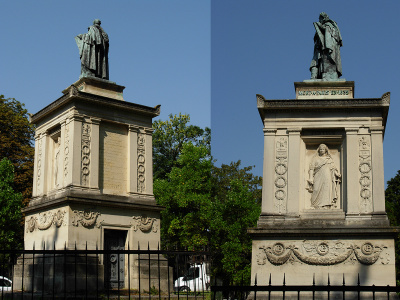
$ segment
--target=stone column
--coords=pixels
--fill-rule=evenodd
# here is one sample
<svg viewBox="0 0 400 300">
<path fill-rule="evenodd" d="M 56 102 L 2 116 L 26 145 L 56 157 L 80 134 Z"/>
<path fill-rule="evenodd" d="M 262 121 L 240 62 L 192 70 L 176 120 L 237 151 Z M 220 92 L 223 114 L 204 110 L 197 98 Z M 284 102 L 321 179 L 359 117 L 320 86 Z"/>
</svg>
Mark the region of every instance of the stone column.
<svg viewBox="0 0 400 300">
<path fill-rule="evenodd" d="M 300 187 L 300 180 L 302 172 L 300 172 L 300 136 L 301 128 L 289 128 L 288 131 L 289 138 L 288 149 L 288 186 L 287 209 L 287 214 L 294 216 L 299 216 Z"/>
<path fill-rule="evenodd" d="M 262 196 L 262 207 L 261 214 L 264 215 L 274 214 L 274 186 L 275 164 L 275 139 L 276 129 L 271 129 L 263 128 L 264 136 L 264 146 L 263 169 L 263 173 Z"/>
<path fill-rule="evenodd" d="M 90 168 L 90 188 L 97 189 L 99 189 L 99 161 L 100 139 L 100 134 L 99 127 L 101 120 L 101 119 L 92 117 L 91 120 L 91 144 L 90 161 L 91 159 Z"/>
<path fill-rule="evenodd" d="M 128 140 L 128 163 L 127 186 L 127 192 L 130 193 L 137 193 L 137 141 L 138 137 L 137 135 L 139 128 L 138 126 L 133 125 L 129 125 Z"/>
<path fill-rule="evenodd" d="M 372 188 L 373 210 L 374 214 L 385 214 L 385 193 L 384 174 L 383 151 L 383 134 L 384 126 L 379 126 L 377 127 L 371 127 L 371 148 L 372 156 L 371 154 L 372 162 Z"/>
<path fill-rule="evenodd" d="M 154 130 L 151 128 L 146 128 L 144 129 L 146 136 L 146 143 L 145 141 L 146 153 L 145 172 L 146 184 L 145 193 L 152 195 L 153 193 L 153 171 L 152 150 L 152 134 Z"/>
<path fill-rule="evenodd" d="M 347 201 L 345 209 L 347 216 L 356 215 L 358 216 L 360 212 L 359 201 L 359 187 L 358 180 L 359 182 L 358 173 L 359 173 L 358 168 L 359 159 L 358 154 L 358 128 L 345 128 L 346 134 L 346 152 L 345 167 L 346 171 L 342 173 L 346 174 L 346 178 L 343 178 L 343 182 L 346 182 L 346 192 L 344 193 L 346 197 L 345 200 Z"/>
</svg>

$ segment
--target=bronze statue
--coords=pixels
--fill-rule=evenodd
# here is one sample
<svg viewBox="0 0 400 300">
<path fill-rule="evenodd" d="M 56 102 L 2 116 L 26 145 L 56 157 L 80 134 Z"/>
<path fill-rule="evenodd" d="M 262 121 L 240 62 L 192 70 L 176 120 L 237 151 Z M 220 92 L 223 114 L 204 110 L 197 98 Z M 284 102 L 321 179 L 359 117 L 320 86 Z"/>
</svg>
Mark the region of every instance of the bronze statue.
<svg viewBox="0 0 400 300">
<path fill-rule="evenodd" d="M 329 17 L 326 13 L 322 12 L 319 17 L 319 22 L 313 22 L 316 32 L 314 38 L 314 53 L 310 68 L 311 74 L 311 79 L 321 79 L 325 81 L 337 81 L 342 74 L 342 69 L 340 53 L 340 48 L 343 44 L 341 35 L 337 24 L 332 20 Z"/>
<path fill-rule="evenodd" d="M 108 52 L 109 46 L 109 39 L 107 33 L 101 28 L 101 20 L 95 19 L 92 26 L 88 27 L 88 32 L 85 34 L 81 34 L 75 37 L 76 42 L 78 47 L 81 61 L 81 73 L 80 77 L 95 77 L 104 79 L 109 80 Z"/>
</svg>

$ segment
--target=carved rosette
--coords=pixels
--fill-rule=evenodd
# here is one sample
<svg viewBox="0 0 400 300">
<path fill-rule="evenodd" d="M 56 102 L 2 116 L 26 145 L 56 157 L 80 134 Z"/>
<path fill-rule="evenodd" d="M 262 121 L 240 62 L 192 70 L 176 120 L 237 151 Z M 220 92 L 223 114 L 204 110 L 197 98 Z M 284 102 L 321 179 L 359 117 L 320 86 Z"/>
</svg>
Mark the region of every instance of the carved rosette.
<svg viewBox="0 0 400 300">
<path fill-rule="evenodd" d="M 274 205 L 276 212 L 283 215 L 286 211 L 287 184 L 287 179 L 288 157 L 288 141 L 287 137 L 278 137 L 276 140 L 275 173 L 275 177 L 274 186 L 275 184 L 274 193 Z"/>
<path fill-rule="evenodd" d="M 359 173 L 360 195 L 359 199 L 360 207 L 360 211 L 364 213 L 372 212 L 372 176 L 371 153 L 371 149 L 370 136 L 363 136 L 359 138 Z"/>
<path fill-rule="evenodd" d="M 101 224 L 96 222 L 98 217 L 100 214 L 99 212 L 87 211 L 82 211 L 74 210 L 73 213 L 74 213 L 72 223 L 72 225 L 77 227 L 80 225 L 84 227 L 89 228 L 95 226 L 100 228 Z"/>
<path fill-rule="evenodd" d="M 42 158 L 42 137 L 39 137 L 38 142 L 38 149 L 37 166 L 37 187 L 39 187 L 41 183 L 41 176 Z"/>
<path fill-rule="evenodd" d="M 138 130 L 137 141 L 137 184 L 138 192 L 142 194 L 145 190 L 145 134 L 143 129 Z"/>
<path fill-rule="evenodd" d="M 82 125 L 82 148 L 81 153 L 82 151 L 81 162 L 82 162 L 81 167 L 81 171 L 82 185 L 87 186 L 89 183 L 89 177 L 90 169 L 89 171 L 90 163 L 90 133 L 91 131 L 90 124 L 83 122 Z"/>
<path fill-rule="evenodd" d="M 143 232 L 148 232 L 152 231 L 155 233 L 157 232 L 158 228 L 157 223 L 157 219 L 155 218 L 150 218 L 145 215 L 141 215 L 143 216 L 134 216 L 133 219 L 134 221 L 132 225 L 134 231 L 136 231 L 139 229 Z"/>
<path fill-rule="evenodd" d="M 350 263 L 354 264 L 357 260 L 360 264 L 371 265 L 375 263 L 380 259 L 382 264 L 388 264 L 390 260 L 387 250 L 387 246 L 374 244 L 370 242 L 351 243 L 346 241 L 305 241 L 296 243 L 286 244 L 279 242 L 269 245 L 259 247 L 259 251 L 256 255 L 258 265 L 265 265 L 267 260 L 274 265 L 282 265 L 288 262 L 293 263 L 298 263 L 310 265 L 335 265 L 343 263 Z"/>
<path fill-rule="evenodd" d="M 38 216 L 32 216 L 26 219 L 26 232 L 32 232 L 37 229 L 40 230 L 45 230 L 49 229 L 52 225 L 54 225 L 58 228 L 62 226 L 62 225 L 66 225 L 64 221 L 65 210 L 60 210 L 39 213 Z"/>
<path fill-rule="evenodd" d="M 69 154 L 69 125 L 68 119 L 67 122 L 65 126 L 64 145 L 64 173 L 64 178 L 66 178 L 68 174 L 68 170 Z"/>
</svg>

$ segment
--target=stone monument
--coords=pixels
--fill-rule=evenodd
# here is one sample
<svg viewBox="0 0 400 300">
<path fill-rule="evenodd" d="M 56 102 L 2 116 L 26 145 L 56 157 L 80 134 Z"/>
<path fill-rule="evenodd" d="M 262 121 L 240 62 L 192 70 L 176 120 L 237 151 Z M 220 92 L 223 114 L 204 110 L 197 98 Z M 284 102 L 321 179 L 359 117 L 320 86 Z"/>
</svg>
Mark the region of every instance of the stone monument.
<svg viewBox="0 0 400 300">
<path fill-rule="evenodd" d="M 100 26 L 100 20 L 95 20 L 88 33 L 77 37 L 82 66 L 81 78 L 63 91 L 63 95 L 32 116 L 30 121 L 36 126 L 33 195 L 28 207 L 23 210 L 26 217 L 24 243 L 25 249 L 86 249 L 138 249 L 139 243 L 142 248 L 156 250 L 160 242 L 160 212 L 162 208 L 157 205 L 153 194 L 152 131 L 152 119 L 160 114 L 160 106 L 151 107 L 124 101 L 123 96 L 124 87 L 108 80 L 108 36 Z M 139 289 L 137 268 L 132 269 L 128 279 L 127 262 L 123 262 L 125 255 L 121 255 L 120 262 L 111 256 L 100 256 L 100 262 L 90 258 L 89 262 L 99 268 L 100 289 L 105 286 L 127 288 L 129 281 L 131 289 Z M 24 291 L 43 289 L 40 278 L 36 278 L 32 288 L 29 267 L 25 266 L 24 279 Z M 17 289 L 21 287 L 21 260 L 16 267 L 16 275 L 14 285 Z M 142 288 L 148 286 L 148 276 L 142 274 L 141 279 Z M 89 286 L 96 286 L 96 276 L 89 274 Z M 57 291 L 63 291 L 62 280 L 56 277 Z M 158 287 L 158 273 L 154 271 L 152 281 L 154 286 Z M 78 289 L 83 289 L 85 281 L 78 278 Z M 167 281 L 162 280 L 161 290 L 167 290 Z M 49 259 L 47 268 L 51 274 L 52 263 Z M 67 274 L 68 280 L 74 280 L 73 274 Z M 131 266 L 138 263 L 132 261 L 137 258 L 132 257 Z M 168 268 L 161 262 L 162 270 Z M 145 268 L 146 262 L 142 261 L 141 265 Z M 40 256 L 35 256 L 36 261 L 40 260 Z M 73 288 L 69 281 L 68 288 Z M 30 261 L 25 257 L 25 263 Z M 149 261 L 147 256 L 147 271 Z M 107 259 L 112 260 L 106 264 Z"/>
<path fill-rule="evenodd" d="M 252 284 L 257 276 L 257 285 L 268 285 L 270 276 L 272 285 L 283 285 L 284 276 L 286 285 L 312 285 L 314 279 L 316 285 L 327 285 L 329 280 L 331 285 L 342 285 L 344 279 L 347 285 L 356 285 L 359 275 L 360 285 L 395 285 L 395 255 L 394 242 L 395 230 L 390 227 L 385 210 L 385 192 L 383 165 L 383 140 L 390 102 L 390 92 L 379 98 L 354 98 L 354 82 L 340 79 L 341 69 L 339 50 L 341 39 L 337 25 L 322 12 L 319 24 L 314 24 L 317 29 L 314 55 L 311 66 L 312 79 L 294 83 L 297 99 L 283 100 L 268 100 L 257 94 L 257 105 L 264 128 L 264 150 L 262 211 L 256 228 L 248 229 L 253 239 L 252 254 Z"/>
</svg>

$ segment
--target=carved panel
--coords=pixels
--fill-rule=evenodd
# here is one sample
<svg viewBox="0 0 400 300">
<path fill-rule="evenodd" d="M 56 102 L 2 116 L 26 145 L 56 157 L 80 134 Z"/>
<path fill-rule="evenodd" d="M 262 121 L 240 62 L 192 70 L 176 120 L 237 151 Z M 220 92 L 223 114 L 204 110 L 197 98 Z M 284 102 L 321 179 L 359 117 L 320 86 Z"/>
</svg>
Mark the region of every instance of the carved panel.
<svg viewBox="0 0 400 300">
<path fill-rule="evenodd" d="M 67 122 L 65 126 L 64 143 L 64 166 L 63 171 L 64 169 L 63 175 L 64 173 L 64 178 L 66 178 L 68 174 L 69 160 L 69 153 L 70 149 L 69 140 L 69 125 L 68 119 Z"/>
<path fill-rule="evenodd" d="M 138 183 L 137 181 L 138 191 L 139 193 L 143 193 L 145 190 L 145 134 L 143 129 L 140 129 L 138 133 L 137 148 L 137 167 L 138 165 L 137 173 Z"/>
<path fill-rule="evenodd" d="M 299 242 L 285 243 L 279 242 L 259 247 L 259 251 L 257 254 L 257 263 L 264 266 L 268 260 L 272 265 L 282 265 L 286 263 L 297 263 L 311 265 L 321 265 L 325 266 L 341 264 L 353 264 L 357 262 L 366 265 L 371 265 L 380 260 L 381 264 L 388 264 L 390 260 L 389 254 L 385 245 L 375 244 L 371 242 L 327 241 L 311 241 L 306 240 Z"/>
<path fill-rule="evenodd" d="M 80 225 L 87 228 L 93 227 L 94 226 L 99 227 L 102 225 L 99 223 L 97 223 L 97 219 L 100 214 L 99 212 L 87 211 L 82 211 L 74 210 L 73 213 L 74 213 L 72 223 L 72 225 L 78 227 L 80 223 Z"/>
<path fill-rule="evenodd" d="M 359 180 L 360 192 L 359 196 L 360 210 L 363 213 L 367 213 L 372 212 L 373 207 L 372 206 L 372 176 L 371 153 L 371 149 L 370 136 L 366 136 L 359 137 Z"/>
<path fill-rule="evenodd" d="M 38 140 L 38 149 L 37 166 L 37 187 L 40 187 L 41 183 L 41 179 L 42 161 L 42 137 L 40 136 Z"/>
<path fill-rule="evenodd" d="M 32 216 L 26 219 L 26 232 L 32 232 L 37 229 L 40 230 L 46 230 L 52 226 L 54 224 L 57 228 L 61 226 L 62 225 L 66 225 L 64 221 L 65 210 L 60 210 L 54 211 L 44 212 L 40 213 L 36 216 Z"/>
<path fill-rule="evenodd" d="M 90 124 L 83 122 L 82 125 L 82 139 L 81 146 L 82 144 L 81 154 L 82 152 L 81 160 L 82 164 L 81 165 L 81 171 L 82 185 L 86 186 L 89 184 L 90 162 L 90 135 L 91 129 Z"/>
<path fill-rule="evenodd" d="M 141 215 L 143 216 L 134 216 L 133 219 L 134 221 L 132 225 L 134 231 L 136 231 L 139 229 L 143 232 L 151 232 L 149 231 L 157 232 L 158 228 L 157 223 L 157 219 L 155 218 L 150 218 L 145 215 Z"/>
<path fill-rule="evenodd" d="M 274 200 L 274 207 L 276 212 L 283 215 L 286 211 L 287 187 L 287 179 L 288 157 L 288 137 L 277 137 L 276 141 L 275 162 L 275 179 L 274 183 L 275 187 Z"/>
</svg>

